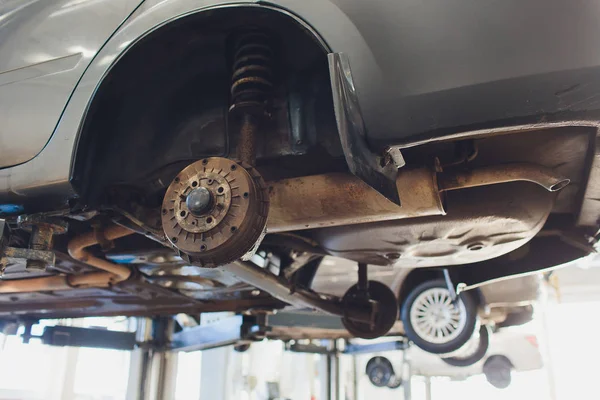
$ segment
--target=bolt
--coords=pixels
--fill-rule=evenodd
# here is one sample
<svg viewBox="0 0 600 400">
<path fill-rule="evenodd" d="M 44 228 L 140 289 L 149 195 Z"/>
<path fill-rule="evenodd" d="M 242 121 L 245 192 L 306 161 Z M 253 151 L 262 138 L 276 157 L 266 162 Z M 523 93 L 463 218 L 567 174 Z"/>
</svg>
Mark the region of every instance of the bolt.
<svg viewBox="0 0 600 400">
<path fill-rule="evenodd" d="M 40 224 L 32 227 L 30 242 L 30 248 L 33 250 L 39 250 L 46 251 L 52 249 L 52 246 L 54 230 L 52 226 L 45 224 Z M 26 263 L 25 267 L 26 271 L 33 271 L 37 272 L 46 270 L 46 263 L 40 260 L 33 260 L 29 259 Z"/>
<path fill-rule="evenodd" d="M 188 195 L 186 199 L 186 204 L 188 208 L 192 214 L 197 216 L 201 215 L 207 211 L 211 207 L 212 203 L 212 197 L 211 192 L 207 189 L 203 187 L 199 187 L 191 191 Z"/>
</svg>

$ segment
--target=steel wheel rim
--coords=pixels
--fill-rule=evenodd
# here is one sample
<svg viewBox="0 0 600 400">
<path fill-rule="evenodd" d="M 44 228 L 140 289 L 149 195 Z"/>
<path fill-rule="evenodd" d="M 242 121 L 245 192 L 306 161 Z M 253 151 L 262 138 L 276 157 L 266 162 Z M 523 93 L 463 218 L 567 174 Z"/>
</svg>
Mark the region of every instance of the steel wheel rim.
<svg viewBox="0 0 600 400">
<path fill-rule="evenodd" d="M 412 304 L 410 311 L 410 321 L 413 329 L 420 338 L 434 344 L 444 344 L 450 342 L 458 337 L 463 331 L 466 324 L 467 316 L 466 309 L 463 302 L 459 298 L 454 305 L 449 291 L 445 288 L 430 288 L 419 294 Z"/>
</svg>

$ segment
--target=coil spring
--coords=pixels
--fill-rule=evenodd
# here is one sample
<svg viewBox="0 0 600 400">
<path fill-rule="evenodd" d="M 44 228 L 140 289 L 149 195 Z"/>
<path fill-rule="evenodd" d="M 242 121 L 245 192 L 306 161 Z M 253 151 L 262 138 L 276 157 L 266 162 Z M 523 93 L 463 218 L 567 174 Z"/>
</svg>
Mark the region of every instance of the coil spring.
<svg viewBox="0 0 600 400">
<path fill-rule="evenodd" d="M 273 54 L 268 35 L 261 32 L 253 31 L 239 35 L 236 39 L 234 49 L 232 82 L 231 87 L 231 111 L 235 110 L 241 110 L 252 113 L 257 112 L 263 112 L 273 86 L 273 73 L 272 68 Z"/>
</svg>

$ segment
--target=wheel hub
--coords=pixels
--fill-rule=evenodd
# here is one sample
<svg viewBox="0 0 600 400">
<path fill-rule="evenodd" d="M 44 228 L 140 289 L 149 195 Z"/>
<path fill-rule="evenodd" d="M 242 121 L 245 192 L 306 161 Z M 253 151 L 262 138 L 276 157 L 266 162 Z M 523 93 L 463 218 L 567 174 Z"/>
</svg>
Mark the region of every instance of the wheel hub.
<svg viewBox="0 0 600 400">
<path fill-rule="evenodd" d="M 213 267 L 229 263 L 243 257 L 254 249 L 264 234 L 268 212 L 268 196 L 264 182 L 256 170 L 246 165 L 242 165 L 225 158 L 212 157 L 198 161 L 188 166 L 177 175 L 167 190 L 163 201 L 162 214 L 163 229 L 169 241 L 178 249 L 191 257 L 191 261 L 206 267 Z"/>
<path fill-rule="evenodd" d="M 207 212 L 210 208 L 214 200 L 211 192 L 205 187 L 202 186 L 192 190 L 187 196 L 186 200 L 186 204 L 191 214 L 197 217 L 201 216 Z"/>
<path fill-rule="evenodd" d="M 453 302 L 448 290 L 441 288 L 432 288 L 423 292 L 416 298 L 410 311 L 410 315 L 411 323 L 417 335 L 426 340 L 432 343 L 440 344 L 449 342 L 458 336 L 464 328 L 466 323 L 466 310 L 462 301 Z"/>
</svg>

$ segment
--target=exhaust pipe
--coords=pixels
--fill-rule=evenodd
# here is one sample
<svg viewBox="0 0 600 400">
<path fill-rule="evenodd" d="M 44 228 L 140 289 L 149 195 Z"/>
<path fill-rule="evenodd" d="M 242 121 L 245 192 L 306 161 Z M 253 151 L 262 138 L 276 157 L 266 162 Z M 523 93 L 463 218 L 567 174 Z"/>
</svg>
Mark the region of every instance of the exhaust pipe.
<svg viewBox="0 0 600 400">
<path fill-rule="evenodd" d="M 482 186 L 519 181 L 531 182 L 539 185 L 551 192 L 558 192 L 570 183 L 570 179 L 564 178 L 556 175 L 552 169 L 534 164 L 522 164 L 511 164 L 480 168 L 470 171 L 462 172 L 438 173 L 438 180 L 441 190 L 447 191 Z"/>
<path fill-rule="evenodd" d="M 569 184 L 569 180 L 556 174 L 552 169 L 534 164 L 520 163 L 480 168 L 466 172 L 439 172 L 431 168 L 401 169 L 395 182 L 403 205 L 396 205 L 355 176 L 343 173 L 327 174 L 281 180 L 269 183 L 270 203 L 270 212 L 267 227 L 269 233 L 375 222 L 446 214 L 444 203 L 444 192 L 454 190 L 519 181 L 525 181 L 537 184 L 552 192 L 557 192 Z"/>
<path fill-rule="evenodd" d="M 74 258 L 102 271 L 76 275 L 61 275 L 27 279 L 0 281 L 0 293 L 18 293 L 42 291 L 54 291 L 69 290 L 74 288 L 97 287 L 107 287 L 127 279 L 131 274 L 131 270 L 125 267 L 94 256 L 84 249 L 99 243 L 99 239 L 94 231 L 73 238 L 68 245 L 69 254 Z M 105 229 L 102 234 L 106 240 L 114 240 L 136 232 L 116 224 Z"/>
</svg>

